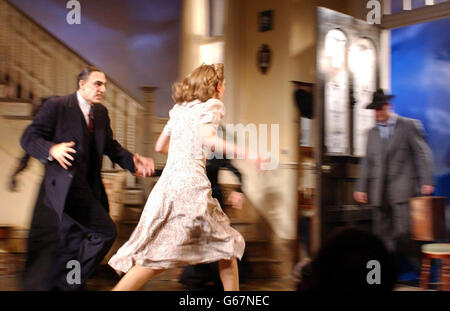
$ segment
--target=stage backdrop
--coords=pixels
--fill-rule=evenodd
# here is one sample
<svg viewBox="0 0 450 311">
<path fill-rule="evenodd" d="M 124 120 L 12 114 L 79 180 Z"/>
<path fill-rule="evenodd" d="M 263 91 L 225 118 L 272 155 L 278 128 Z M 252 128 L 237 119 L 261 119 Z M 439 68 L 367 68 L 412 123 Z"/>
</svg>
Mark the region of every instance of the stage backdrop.
<svg viewBox="0 0 450 311">
<path fill-rule="evenodd" d="M 434 176 L 437 183 L 435 195 L 447 196 L 447 221 L 450 217 L 450 163 L 450 42 L 450 18 L 435 21 L 392 30 L 391 38 L 392 50 L 392 93 L 398 95 L 394 101 L 394 108 L 397 113 L 404 116 L 418 119 L 423 122 L 427 136 L 427 140 L 432 150 L 435 164 Z"/>
</svg>

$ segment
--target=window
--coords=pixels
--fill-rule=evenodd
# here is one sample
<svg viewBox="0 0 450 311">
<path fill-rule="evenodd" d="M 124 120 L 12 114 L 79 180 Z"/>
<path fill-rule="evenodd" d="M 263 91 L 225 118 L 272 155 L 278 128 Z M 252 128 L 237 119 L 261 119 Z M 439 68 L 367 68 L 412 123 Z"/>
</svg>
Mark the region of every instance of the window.
<svg viewBox="0 0 450 311">
<path fill-rule="evenodd" d="M 224 42 L 216 42 L 212 43 L 206 44 L 200 46 L 200 57 L 201 63 L 211 64 L 218 63 L 223 63 L 224 61 Z"/>
<path fill-rule="evenodd" d="M 222 36 L 224 35 L 224 30 L 225 8 L 225 0 L 209 0 L 209 36 L 213 37 Z"/>
</svg>

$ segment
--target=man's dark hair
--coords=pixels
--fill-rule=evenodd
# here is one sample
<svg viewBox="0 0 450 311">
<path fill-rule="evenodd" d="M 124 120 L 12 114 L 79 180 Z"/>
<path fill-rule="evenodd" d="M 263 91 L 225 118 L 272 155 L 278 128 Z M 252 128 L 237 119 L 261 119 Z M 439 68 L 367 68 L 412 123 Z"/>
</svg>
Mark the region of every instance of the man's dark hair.
<svg viewBox="0 0 450 311">
<path fill-rule="evenodd" d="M 77 91 L 79 88 L 79 83 L 81 80 L 86 81 L 91 73 L 94 72 L 101 72 L 103 71 L 94 66 L 87 66 L 78 74 L 77 79 Z"/>
</svg>

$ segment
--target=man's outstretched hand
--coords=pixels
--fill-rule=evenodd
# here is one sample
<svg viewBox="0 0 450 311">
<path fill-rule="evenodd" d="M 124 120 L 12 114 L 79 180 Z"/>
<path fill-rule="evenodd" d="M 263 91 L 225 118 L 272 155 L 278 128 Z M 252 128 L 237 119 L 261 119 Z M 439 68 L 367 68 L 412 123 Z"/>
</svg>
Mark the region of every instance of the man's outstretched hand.
<svg viewBox="0 0 450 311">
<path fill-rule="evenodd" d="M 430 185 L 422 185 L 421 189 L 421 193 L 424 195 L 429 195 L 433 194 L 434 190 L 434 186 Z"/>
<path fill-rule="evenodd" d="M 154 163 L 153 159 L 140 156 L 139 154 L 134 154 L 133 158 L 135 169 L 135 173 L 132 175 L 139 177 L 149 177 L 153 175 L 155 171 L 154 167 Z"/>
<path fill-rule="evenodd" d="M 71 153 L 75 154 L 76 150 L 72 148 L 73 146 L 74 148 L 75 144 L 72 140 L 71 142 L 65 142 L 57 144 L 56 144 L 51 147 L 49 152 L 53 159 L 55 160 L 66 170 L 72 165 L 70 161 L 72 161 L 75 159 L 69 154 Z"/>
<path fill-rule="evenodd" d="M 241 210 L 243 206 L 244 201 L 244 197 L 243 193 L 235 191 L 232 191 L 229 196 L 228 198 L 228 202 L 231 203 L 231 207 L 235 209 Z"/>
<path fill-rule="evenodd" d="M 353 196 L 354 196 L 355 201 L 359 202 L 360 203 L 368 203 L 368 197 L 366 192 L 354 192 Z"/>
</svg>

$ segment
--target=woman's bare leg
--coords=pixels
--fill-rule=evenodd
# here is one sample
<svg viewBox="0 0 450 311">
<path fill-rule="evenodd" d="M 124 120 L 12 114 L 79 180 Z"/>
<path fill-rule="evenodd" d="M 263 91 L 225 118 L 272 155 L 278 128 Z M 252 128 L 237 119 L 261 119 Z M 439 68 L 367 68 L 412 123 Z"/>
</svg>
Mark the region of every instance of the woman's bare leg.
<svg viewBox="0 0 450 311">
<path fill-rule="evenodd" d="M 153 277 L 165 271 L 167 269 L 160 269 L 156 270 L 151 268 L 140 266 L 135 266 L 129 270 L 122 278 L 119 282 L 112 290 L 115 291 L 136 291 L 140 289 L 145 283 Z"/>
<path fill-rule="evenodd" d="M 219 272 L 221 280 L 225 291 L 239 291 L 239 280 L 237 262 L 236 258 L 234 258 L 230 260 L 220 260 L 219 263 Z"/>
</svg>

